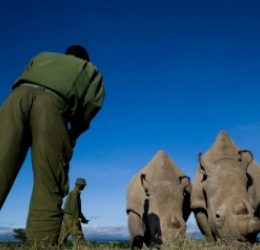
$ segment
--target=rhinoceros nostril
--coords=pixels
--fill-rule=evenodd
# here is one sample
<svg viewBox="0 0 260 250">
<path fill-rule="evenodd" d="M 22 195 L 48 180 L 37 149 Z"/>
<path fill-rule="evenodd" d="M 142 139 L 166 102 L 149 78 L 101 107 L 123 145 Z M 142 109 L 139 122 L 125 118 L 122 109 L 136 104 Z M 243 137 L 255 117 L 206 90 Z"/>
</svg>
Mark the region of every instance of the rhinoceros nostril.
<svg viewBox="0 0 260 250">
<path fill-rule="evenodd" d="M 221 215 L 220 214 L 216 212 L 215 217 L 217 218 L 215 219 L 220 219 L 221 217 Z"/>
<path fill-rule="evenodd" d="M 177 217 L 174 216 L 171 220 L 170 222 L 169 220 L 168 227 L 178 229 L 176 228 L 181 228 L 181 224 L 179 220 L 178 221 Z"/>
<path fill-rule="evenodd" d="M 237 215 L 245 215 L 249 213 L 248 209 L 244 202 L 241 202 L 241 203 L 235 206 L 234 207 L 234 213 Z"/>
<path fill-rule="evenodd" d="M 244 215 L 248 214 L 248 209 L 245 207 L 241 208 L 240 209 L 236 211 L 238 215 L 241 214 L 239 215 Z"/>
</svg>

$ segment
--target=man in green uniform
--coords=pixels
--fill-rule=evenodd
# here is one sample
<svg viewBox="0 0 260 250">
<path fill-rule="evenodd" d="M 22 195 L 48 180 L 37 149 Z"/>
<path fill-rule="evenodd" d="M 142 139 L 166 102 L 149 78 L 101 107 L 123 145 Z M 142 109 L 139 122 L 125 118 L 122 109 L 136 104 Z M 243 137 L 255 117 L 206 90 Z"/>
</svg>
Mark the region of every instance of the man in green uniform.
<svg viewBox="0 0 260 250">
<path fill-rule="evenodd" d="M 81 202 L 80 195 L 81 191 L 85 188 L 86 184 L 86 183 L 85 179 L 81 178 L 77 178 L 76 182 L 75 183 L 75 187 L 69 194 L 66 199 L 66 201 L 64 207 L 64 214 L 63 219 L 62 226 L 59 238 L 59 245 L 66 241 L 67 237 L 71 234 L 73 238 L 74 242 L 80 242 L 84 241 L 84 237 L 81 226 L 81 223 L 88 223 L 89 220 L 86 219 L 81 210 Z"/>
<path fill-rule="evenodd" d="M 95 65 L 91 63 L 87 51 L 82 46 L 73 45 L 66 50 L 65 54 L 49 52 L 43 52 L 32 58 L 25 70 L 14 83 L 12 92 L 0 109 L 0 208 L 2 207 L 20 169 L 29 148 L 32 148 L 32 158 L 34 182 L 26 228 L 26 235 L 29 243 L 56 244 L 61 226 L 63 213 L 61 208 L 62 198 L 66 196 L 69 190 L 68 181 L 69 162 L 72 156 L 72 151 L 78 137 L 89 128 L 90 123 L 102 106 L 104 95 L 104 89 L 102 77 Z"/>
</svg>

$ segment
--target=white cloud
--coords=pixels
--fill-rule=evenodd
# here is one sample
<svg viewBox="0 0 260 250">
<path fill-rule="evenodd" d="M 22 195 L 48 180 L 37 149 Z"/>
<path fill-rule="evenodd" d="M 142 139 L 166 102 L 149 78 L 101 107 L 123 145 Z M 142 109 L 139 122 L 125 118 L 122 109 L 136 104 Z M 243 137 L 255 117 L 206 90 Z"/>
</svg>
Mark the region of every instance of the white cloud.
<svg viewBox="0 0 260 250">
<path fill-rule="evenodd" d="M 87 238 L 85 239 L 96 240 L 127 240 L 129 239 L 129 235 L 128 230 L 126 226 L 85 226 L 87 227 L 83 227 L 85 237 Z"/>
<path fill-rule="evenodd" d="M 112 240 L 127 240 L 129 239 L 129 235 L 128 230 L 126 226 L 84 226 L 83 228 L 84 234 L 87 240 L 107 241 Z M 0 241 L 17 241 L 14 236 L 14 234 L 13 229 L 17 227 L 11 228 L 13 227 L 0 227 Z"/>
<path fill-rule="evenodd" d="M 7 227 L 0 227 L 0 241 L 16 241 L 15 236 L 14 238 L 13 228 Z"/>
</svg>

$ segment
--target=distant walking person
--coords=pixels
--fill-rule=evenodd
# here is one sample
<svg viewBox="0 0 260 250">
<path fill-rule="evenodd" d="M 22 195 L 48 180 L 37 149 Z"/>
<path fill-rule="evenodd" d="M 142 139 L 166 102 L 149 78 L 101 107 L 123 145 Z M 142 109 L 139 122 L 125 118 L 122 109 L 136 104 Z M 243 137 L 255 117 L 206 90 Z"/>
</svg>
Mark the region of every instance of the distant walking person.
<svg viewBox="0 0 260 250">
<path fill-rule="evenodd" d="M 87 51 L 82 46 L 74 45 L 68 48 L 64 54 L 49 52 L 43 52 L 32 58 L 25 70 L 14 83 L 12 92 L 0 109 L 0 119 L 1 123 L 0 132 L 0 208 L 2 207 L 20 169 L 29 148 L 32 147 L 32 159 L 34 182 L 26 229 L 26 235 L 29 243 L 39 243 L 43 246 L 57 244 L 62 221 L 62 198 L 68 194 L 69 189 L 68 180 L 69 162 L 72 156 L 72 151 L 78 137 L 89 128 L 90 123 L 102 106 L 104 95 L 104 89 L 102 77 L 97 68 L 90 61 Z"/>
<path fill-rule="evenodd" d="M 64 207 L 64 214 L 63 219 L 62 226 L 59 238 L 59 245 L 60 245 L 65 242 L 68 236 L 72 235 L 74 242 L 80 242 L 84 241 L 84 236 L 82 230 L 81 223 L 87 223 L 90 221 L 86 219 L 81 210 L 81 200 L 80 195 L 86 185 L 86 183 L 85 179 L 81 178 L 77 178 L 76 182 L 75 183 L 75 187 L 69 194 L 66 199 Z"/>
</svg>

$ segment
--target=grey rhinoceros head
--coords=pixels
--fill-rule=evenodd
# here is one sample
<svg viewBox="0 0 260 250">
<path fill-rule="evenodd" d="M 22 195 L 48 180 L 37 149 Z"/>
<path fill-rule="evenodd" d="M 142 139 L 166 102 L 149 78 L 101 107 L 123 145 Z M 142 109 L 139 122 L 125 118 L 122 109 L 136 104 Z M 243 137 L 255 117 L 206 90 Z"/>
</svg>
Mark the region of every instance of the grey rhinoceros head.
<svg viewBox="0 0 260 250">
<path fill-rule="evenodd" d="M 152 242 L 159 244 L 170 242 L 180 236 L 184 235 L 186 227 L 185 221 L 183 217 L 183 202 L 185 189 L 190 189 L 190 184 L 189 177 L 185 176 L 177 179 L 177 182 L 169 181 L 171 180 L 157 181 L 151 183 L 146 175 L 142 173 L 141 177 L 141 182 L 146 194 L 146 197 L 144 205 L 145 217 L 146 225 L 148 225 L 148 229 Z"/>
<path fill-rule="evenodd" d="M 199 154 L 200 171 L 204 176 L 202 183 L 206 202 L 209 224 L 215 238 L 228 239 L 244 241 L 250 241 L 250 236 L 260 231 L 260 223 L 259 219 L 255 217 L 255 209 L 253 205 L 253 202 L 247 191 L 250 184 L 250 177 L 247 173 L 247 169 L 249 165 L 253 160 L 253 156 L 251 152 L 247 150 L 239 150 L 237 147 L 225 132 L 221 132 L 218 137 L 215 143 L 208 151 L 205 155 Z"/>
</svg>

